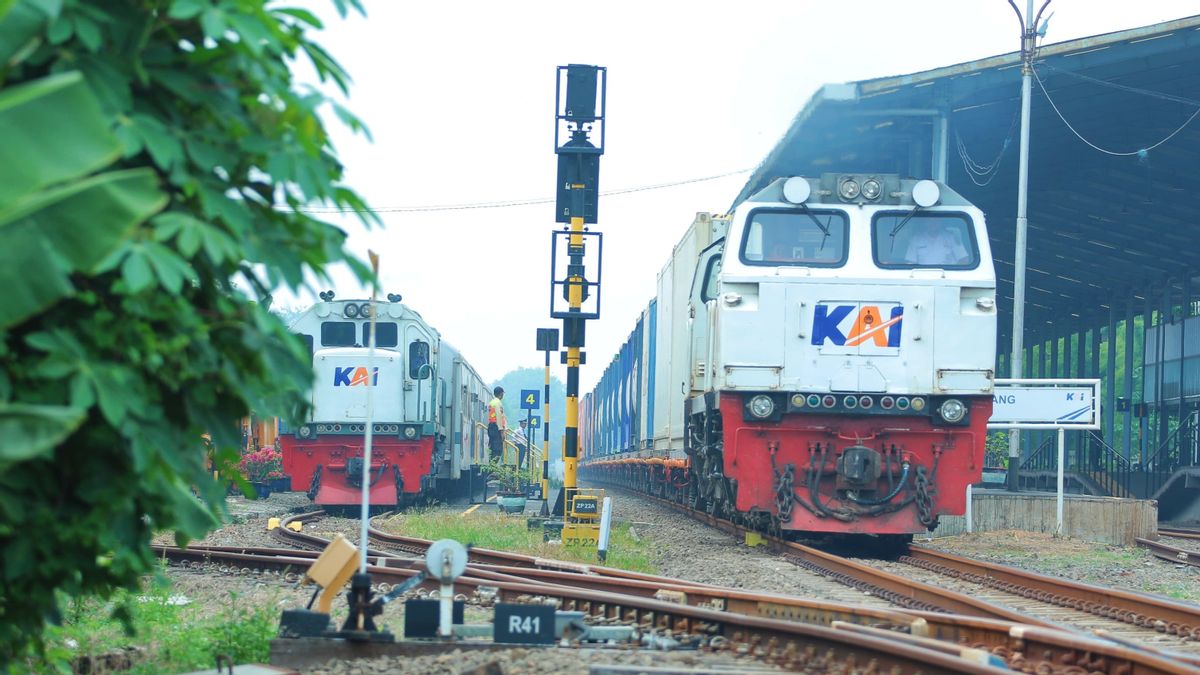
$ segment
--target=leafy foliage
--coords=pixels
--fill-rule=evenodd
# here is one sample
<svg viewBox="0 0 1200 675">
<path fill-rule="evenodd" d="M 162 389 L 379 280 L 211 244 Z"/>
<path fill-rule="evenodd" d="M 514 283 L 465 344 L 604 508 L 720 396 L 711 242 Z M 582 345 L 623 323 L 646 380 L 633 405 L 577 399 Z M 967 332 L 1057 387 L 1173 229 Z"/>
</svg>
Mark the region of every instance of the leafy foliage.
<svg viewBox="0 0 1200 675">
<path fill-rule="evenodd" d="M 269 310 L 268 290 L 283 284 L 295 288 L 333 263 L 346 262 L 365 280 L 370 270 L 345 252 L 343 231 L 306 215 L 301 207 L 315 201 L 361 211 L 363 200 L 341 183 L 342 171 L 317 112 L 329 99 L 294 83 L 288 64 L 306 58 L 321 78 L 346 92 L 349 77 L 306 33 L 321 23 L 306 10 L 271 6 L 263 0 L 0 0 L 0 96 L 46 94 L 47 82 L 69 90 L 66 98 L 26 98 L 25 129 L 6 124 L 0 107 L 0 253 L 30 247 L 11 297 L 38 279 L 56 277 L 57 285 L 23 299 L 24 308 L 0 320 L 0 425 L 6 449 L 0 452 L 0 662 L 25 650 L 58 615 L 55 597 L 94 594 L 107 598 L 154 568 L 148 539 L 157 530 L 175 530 L 180 543 L 205 534 L 221 517 L 223 489 L 205 469 L 204 432 L 213 438 L 217 468 L 233 471 L 239 459 L 237 421 L 249 413 L 295 419 L 303 410 L 312 370 L 303 346 Z M 122 178 L 138 184 L 33 205 L 28 199 Z M 96 205 L 115 199 L 127 209 L 117 223 Z M 32 171 L 11 171 L 7 147 Z M 94 100 L 66 86 L 81 76 Z M 333 0 L 342 13 L 359 8 L 357 0 Z M 19 214 L 38 214 L 33 227 L 8 227 L 21 223 Z M 363 125 L 340 107 L 336 115 L 356 129 Z M 83 177 L 116 160 L 109 174 Z M 59 227 L 63 236 L 35 236 Z M 9 183 L 9 175 L 25 176 L 26 183 Z"/>
</svg>

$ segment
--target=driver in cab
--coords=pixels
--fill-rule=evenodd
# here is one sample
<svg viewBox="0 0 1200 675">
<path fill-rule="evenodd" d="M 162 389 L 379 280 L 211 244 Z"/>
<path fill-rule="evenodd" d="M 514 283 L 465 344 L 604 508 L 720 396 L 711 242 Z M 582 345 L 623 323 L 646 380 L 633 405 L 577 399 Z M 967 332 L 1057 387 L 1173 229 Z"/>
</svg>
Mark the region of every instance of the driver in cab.
<svg viewBox="0 0 1200 675">
<path fill-rule="evenodd" d="M 958 232 L 935 220 L 917 221 L 909 241 L 904 260 L 908 264 L 935 266 L 970 264 L 971 256 L 961 241 Z"/>
</svg>

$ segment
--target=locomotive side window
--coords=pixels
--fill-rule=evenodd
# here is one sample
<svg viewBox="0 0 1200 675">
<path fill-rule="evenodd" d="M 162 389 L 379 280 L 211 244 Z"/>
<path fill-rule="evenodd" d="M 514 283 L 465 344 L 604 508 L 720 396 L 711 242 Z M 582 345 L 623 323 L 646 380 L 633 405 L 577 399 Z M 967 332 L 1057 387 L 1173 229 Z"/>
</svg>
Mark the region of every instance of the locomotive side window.
<svg viewBox="0 0 1200 675">
<path fill-rule="evenodd" d="M 430 375 L 431 369 L 423 367 L 429 365 L 430 350 L 427 342 L 418 340 L 410 343 L 409 350 L 409 377 L 415 379 L 427 379 Z"/>
<path fill-rule="evenodd" d="M 398 344 L 398 325 L 394 322 L 377 322 L 376 347 L 383 348 L 395 348 Z M 371 328 L 371 324 L 368 322 L 363 324 L 363 339 L 362 343 L 364 346 L 369 345 Z"/>
<path fill-rule="evenodd" d="M 846 215 L 840 211 L 760 209 L 751 213 L 741 246 L 741 259 L 744 264 L 766 266 L 799 266 L 840 267 L 846 262 L 848 232 Z"/>
<path fill-rule="evenodd" d="M 347 347 L 356 345 L 357 331 L 355 322 L 338 322 L 329 321 L 321 323 L 321 345 L 325 347 Z"/>
<path fill-rule="evenodd" d="M 891 212 L 878 214 L 872 223 L 872 237 L 875 262 L 881 268 L 906 268 L 929 267 L 948 269 L 973 269 L 979 265 L 979 253 L 971 221 L 965 214 L 951 213 L 925 213 Z"/>
<path fill-rule="evenodd" d="M 311 359 L 313 355 L 314 351 L 314 339 L 312 335 L 302 334 L 301 336 L 304 343 Z"/>
<path fill-rule="evenodd" d="M 701 293 L 701 301 L 707 302 L 716 298 L 719 290 L 719 279 L 722 258 L 718 255 L 710 259 L 706 269 L 704 282 Z"/>
</svg>

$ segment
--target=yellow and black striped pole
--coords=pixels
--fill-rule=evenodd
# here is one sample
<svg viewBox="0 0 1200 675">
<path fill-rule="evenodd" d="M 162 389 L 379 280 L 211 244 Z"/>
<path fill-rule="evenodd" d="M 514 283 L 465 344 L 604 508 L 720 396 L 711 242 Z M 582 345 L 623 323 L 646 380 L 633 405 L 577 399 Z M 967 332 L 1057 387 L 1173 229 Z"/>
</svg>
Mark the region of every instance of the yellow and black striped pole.
<svg viewBox="0 0 1200 675">
<path fill-rule="evenodd" d="M 581 349 L 584 345 L 585 320 L 581 318 L 565 318 L 564 323 L 564 345 L 566 349 L 567 376 L 565 402 L 564 491 L 564 503 L 568 508 L 578 487 L 577 474 L 579 439 L 578 429 L 579 417 L 579 368 L 581 364 Z M 584 248 L 583 239 L 584 217 L 571 217 L 568 251 L 570 261 L 567 284 L 569 313 L 581 313 L 584 297 L 584 268 L 583 264 Z M 575 183 L 572 188 L 582 194 L 585 186 Z"/>
</svg>

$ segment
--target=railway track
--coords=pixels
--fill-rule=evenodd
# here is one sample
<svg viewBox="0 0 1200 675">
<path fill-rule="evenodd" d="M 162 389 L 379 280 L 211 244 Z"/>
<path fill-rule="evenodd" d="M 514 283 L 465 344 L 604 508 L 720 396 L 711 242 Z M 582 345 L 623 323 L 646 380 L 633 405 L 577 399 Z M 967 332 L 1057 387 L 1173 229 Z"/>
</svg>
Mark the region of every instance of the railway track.
<svg viewBox="0 0 1200 675">
<path fill-rule="evenodd" d="M 785 559 L 807 569 L 825 574 L 847 585 L 884 597 L 901 607 L 928 612 L 950 612 L 977 617 L 1056 628 L 1071 626 L 1082 632 L 1101 633 L 1124 643 L 1140 645 L 1156 652 L 1169 653 L 1194 667 L 1200 667 L 1200 607 L 1164 598 L 1075 582 L 914 546 L 898 565 L 874 561 L 869 565 L 775 537 L 765 537 L 773 550 Z M 741 526 L 670 501 L 638 493 L 639 497 L 655 501 L 739 537 L 750 530 Z M 924 584 L 904 567 L 918 567 L 927 572 Z M 957 593 L 945 586 L 957 587 Z"/>
<path fill-rule="evenodd" d="M 1172 673 L 1193 672 L 1200 662 L 1179 661 L 1165 654 L 1026 623 L 926 611 L 878 609 L 716 587 L 650 575 L 633 578 L 603 573 L 612 568 L 556 562 L 524 555 L 472 550 L 476 555 L 456 585 L 466 599 L 483 607 L 495 602 L 553 602 L 562 609 L 584 611 L 591 622 L 634 624 L 640 629 L 709 648 L 736 650 L 788 668 L 861 665 L 864 654 L 877 666 L 899 667 L 899 672 L 942 672 L 943 662 L 924 662 L 919 668 L 911 659 L 931 651 L 954 660 L 953 672 L 973 672 L 967 664 L 986 669 L 986 654 L 1002 659 L 1013 670 L 1048 672 Z M 238 574 L 278 573 L 284 581 L 298 581 L 326 539 L 284 529 L 277 538 L 302 545 L 304 549 L 217 547 L 157 548 L 166 560 Z M 369 569 L 383 593 L 422 570 L 423 563 L 410 555 L 429 546 L 430 541 L 407 537 L 402 540 L 408 555 L 372 550 Z M 888 647 L 879 644 L 856 657 L 845 646 L 867 638 L 905 646 L 902 660 Z M 294 516 L 291 520 L 311 521 L 321 515 L 317 512 Z M 831 645 L 821 642 L 833 637 L 821 630 L 842 636 Z M 420 592 L 433 591 L 433 582 L 426 582 Z"/>
</svg>

